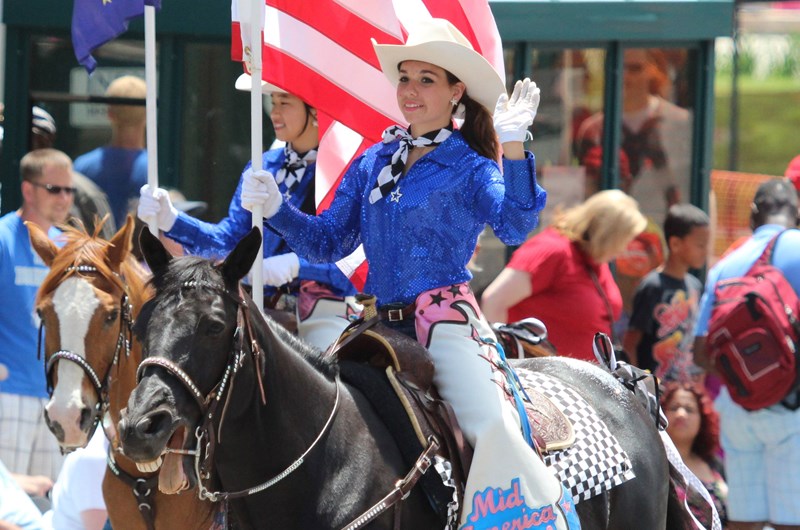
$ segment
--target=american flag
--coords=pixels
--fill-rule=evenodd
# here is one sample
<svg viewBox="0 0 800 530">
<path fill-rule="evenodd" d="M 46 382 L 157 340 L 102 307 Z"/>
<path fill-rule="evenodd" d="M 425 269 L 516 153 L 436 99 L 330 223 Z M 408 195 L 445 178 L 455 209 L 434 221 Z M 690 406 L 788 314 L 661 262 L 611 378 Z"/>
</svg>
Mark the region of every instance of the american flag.
<svg viewBox="0 0 800 530">
<path fill-rule="evenodd" d="M 350 163 L 369 146 L 381 140 L 382 131 L 391 124 L 407 125 L 396 103 L 395 90 L 382 72 L 371 43 L 371 37 L 381 44 L 403 44 L 415 21 L 430 17 L 448 19 L 469 39 L 475 49 L 485 57 L 505 80 L 502 44 L 487 0 L 264 0 L 263 79 L 299 97 L 317 109 L 321 137 L 316 170 L 316 201 L 319 212 L 329 206 L 337 186 Z M 244 0 L 232 0 L 232 59 L 246 64 L 250 44 L 244 16 L 247 12 Z M 362 251 L 337 263 L 359 289 L 365 280 L 366 266 Z"/>
</svg>

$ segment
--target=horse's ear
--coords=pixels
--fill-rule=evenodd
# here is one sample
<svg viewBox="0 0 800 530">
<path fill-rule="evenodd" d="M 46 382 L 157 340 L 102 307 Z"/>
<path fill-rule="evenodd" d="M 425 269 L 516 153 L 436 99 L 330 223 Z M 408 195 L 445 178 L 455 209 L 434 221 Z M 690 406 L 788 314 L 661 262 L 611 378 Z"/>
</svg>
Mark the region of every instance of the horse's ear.
<svg viewBox="0 0 800 530">
<path fill-rule="evenodd" d="M 153 275 L 159 275 L 163 273 L 172 259 L 172 256 L 166 249 L 159 239 L 151 233 L 146 226 L 141 232 L 140 237 L 140 244 L 142 252 L 149 267 Z"/>
<path fill-rule="evenodd" d="M 231 253 L 226 258 L 221 268 L 223 276 L 228 283 L 238 283 L 249 271 L 261 248 L 261 233 L 259 229 L 254 227 L 247 235 L 243 237 Z"/>
<path fill-rule="evenodd" d="M 119 271 L 120 266 L 128 256 L 131 250 L 132 238 L 135 228 L 134 220 L 132 216 L 128 215 L 126 221 L 125 226 L 120 229 L 112 238 L 106 254 L 112 269 Z"/>
<path fill-rule="evenodd" d="M 28 229 L 30 241 L 33 248 L 47 266 L 50 267 L 55 257 L 58 252 L 58 248 L 42 229 L 36 224 L 27 220 L 25 224 Z"/>
</svg>

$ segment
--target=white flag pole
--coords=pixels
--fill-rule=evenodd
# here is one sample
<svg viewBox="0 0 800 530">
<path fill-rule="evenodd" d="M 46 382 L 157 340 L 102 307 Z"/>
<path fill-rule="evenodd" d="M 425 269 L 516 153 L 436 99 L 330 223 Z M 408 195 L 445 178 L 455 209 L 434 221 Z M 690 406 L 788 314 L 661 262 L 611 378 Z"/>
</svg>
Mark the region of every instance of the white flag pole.
<svg viewBox="0 0 800 530">
<path fill-rule="evenodd" d="M 252 171 L 262 170 L 262 151 L 263 147 L 262 130 L 263 103 L 261 83 L 262 79 L 262 28 L 264 24 L 262 9 L 264 4 L 264 0 L 250 0 L 249 7 L 251 56 L 250 66 L 251 72 L 251 149 Z M 264 306 L 263 295 L 263 240 L 251 272 L 252 282 L 252 298 L 258 308 L 263 311 Z M 252 226 L 263 231 L 263 212 L 261 206 L 256 206 L 252 212 Z"/>
<path fill-rule="evenodd" d="M 152 191 L 158 188 L 157 124 L 157 101 L 156 96 L 157 88 L 156 65 L 155 28 L 155 6 L 145 5 L 145 70 L 146 92 L 146 130 L 148 173 L 147 183 Z M 158 230 L 157 219 L 154 217 L 148 221 L 148 227 L 153 235 L 158 236 Z"/>
</svg>

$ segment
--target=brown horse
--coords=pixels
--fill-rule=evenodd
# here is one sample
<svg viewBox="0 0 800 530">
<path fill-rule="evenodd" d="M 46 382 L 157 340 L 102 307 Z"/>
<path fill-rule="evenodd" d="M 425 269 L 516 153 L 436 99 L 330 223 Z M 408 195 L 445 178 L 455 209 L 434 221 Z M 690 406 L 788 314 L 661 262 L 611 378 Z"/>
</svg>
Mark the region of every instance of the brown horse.
<svg viewBox="0 0 800 530">
<path fill-rule="evenodd" d="M 51 396 L 45 410 L 47 423 L 65 452 L 87 445 L 99 422 L 103 421 L 111 446 L 111 454 L 103 482 L 103 493 L 112 526 L 116 529 L 208 529 L 212 526 L 216 505 L 199 500 L 194 491 L 185 491 L 177 495 L 168 495 L 159 491 L 157 473 L 140 471 L 133 462 L 121 454 L 113 426 L 120 421 L 120 413 L 136 383 L 136 372 L 142 357 L 141 343 L 131 337 L 130 326 L 151 292 L 146 286 L 147 274 L 130 253 L 134 224 L 129 216 L 126 225 L 108 242 L 97 237 L 102 224 L 90 235 L 79 229 L 65 228 L 66 243 L 60 250 L 37 225 L 28 224 L 32 246 L 50 269 L 38 292 L 36 307 L 43 326 L 46 370 Z"/>
</svg>

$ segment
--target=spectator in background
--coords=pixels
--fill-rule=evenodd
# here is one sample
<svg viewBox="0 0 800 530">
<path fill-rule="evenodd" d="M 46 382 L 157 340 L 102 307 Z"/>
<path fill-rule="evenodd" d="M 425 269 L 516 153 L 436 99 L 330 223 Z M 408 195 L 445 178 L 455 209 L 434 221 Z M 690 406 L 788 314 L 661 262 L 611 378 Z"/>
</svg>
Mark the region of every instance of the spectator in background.
<svg viewBox="0 0 800 530">
<path fill-rule="evenodd" d="M 105 472 L 108 447 L 108 441 L 102 429 L 97 429 L 85 448 L 80 448 L 67 455 L 61 472 L 53 488 L 52 497 L 52 509 L 44 514 L 43 523 L 47 530 L 100 530 L 106 525 L 107 513 L 102 491 L 102 483 Z"/>
<path fill-rule="evenodd" d="M 73 170 L 73 185 L 75 189 L 69 222 L 74 225 L 79 225 L 73 220 L 78 219 L 90 234 L 94 232 L 97 221 L 108 215 L 109 217 L 100 231 L 100 237 L 109 240 L 116 233 L 116 227 L 106 195 L 101 189 L 85 176 Z M 46 111 L 38 106 L 32 106 L 31 150 L 54 147 L 57 130 L 54 118 Z"/>
<path fill-rule="evenodd" d="M 0 530 L 37 530 L 42 529 L 40 511 L 15 479 L 8 471 L 0 459 Z M 0 385 L 8 376 L 8 369 L 0 362 Z"/>
<path fill-rule="evenodd" d="M 729 510 L 730 528 L 736 530 L 759 530 L 768 522 L 778 530 L 800 528 L 800 507 L 795 494 L 800 488 L 800 410 L 791 410 L 780 404 L 749 412 L 734 402 L 723 384 L 715 403 L 721 418 L 721 441 L 724 452 L 729 490 Z M 715 368 L 708 358 L 706 349 L 709 320 L 715 301 L 715 287 L 719 281 L 743 276 L 763 253 L 770 241 L 781 231 L 797 226 L 798 195 L 792 185 L 784 179 L 773 179 L 760 184 L 751 206 L 751 225 L 754 229 L 753 236 L 709 270 L 695 330 L 694 356 L 696 364 L 713 373 Z M 773 248 L 772 265 L 781 271 L 796 292 L 800 292 L 800 231 L 790 229 L 782 235 Z"/>
<path fill-rule="evenodd" d="M 789 180 L 798 192 L 800 194 L 800 154 L 790 161 L 786 169 L 784 177 Z"/>
<path fill-rule="evenodd" d="M 583 203 L 557 215 L 553 225 L 525 242 L 514 254 L 506 267 L 482 295 L 482 308 L 489 322 L 508 322 L 530 317 L 540 318 L 547 326 L 549 338 L 559 354 L 594 361 L 592 346 L 594 334 L 599 331 L 612 335 L 612 324 L 619 316 L 622 306 L 620 294 L 607 263 L 624 250 L 633 238 L 645 228 L 647 222 L 639 211 L 635 200 L 620 190 L 606 190 L 593 195 Z"/>
<path fill-rule="evenodd" d="M 702 372 L 692 360 L 693 332 L 702 286 L 700 281 L 689 273 L 689 269 L 702 269 L 706 260 L 710 240 L 709 217 L 705 212 L 690 204 L 679 204 L 671 207 L 664 223 L 664 231 L 668 247 L 668 256 L 664 266 L 649 273 L 637 288 L 628 329 L 623 340 L 623 347 L 633 364 L 654 373 L 661 379 L 689 380 L 701 378 Z"/>
<path fill-rule="evenodd" d="M 661 404 L 668 421 L 667 432 L 687 466 L 705 486 L 712 498 L 724 527 L 727 522 L 727 499 L 728 489 L 724 476 L 723 466 L 719 457 L 720 449 L 720 424 L 719 417 L 710 399 L 700 386 L 687 383 L 674 381 L 666 384 L 661 399 Z M 709 528 L 711 521 L 703 509 L 706 502 L 690 495 L 688 500 L 690 508 L 699 521 Z"/>
<path fill-rule="evenodd" d="M 146 112 L 144 105 L 124 105 L 114 104 L 108 106 L 108 116 L 111 126 L 111 139 L 110 144 L 93 150 L 75 159 L 75 169 L 89 178 L 105 192 L 108 197 L 116 226 L 122 226 L 129 211 L 129 201 L 139 196 L 139 190 L 147 181 L 147 159 L 145 147 Z M 105 93 L 106 97 L 139 99 L 143 100 L 146 96 L 146 84 L 142 79 L 132 76 L 122 76 L 111 83 Z"/>
<path fill-rule="evenodd" d="M 26 493 L 14 479 L 0 460 L 0 530 L 44 530 L 40 511 Z"/>
<path fill-rule="evenodd" d="M 10 377 L 0 385 L 0 458 L 11 472 L 26 476 L 35 482 L 27 484 L 35 488 L 34 494 L 49 489 L 59 472 L 62 462 L 62 457 L 55 438 L 46 426 L 43 411 L 47 396 L 43 361 L 37 358 L 37 334 L 39 320 L 34 311 L 34 301 L 37 290 L 48 270 L 37 254 L 32 250 L 25 222 L 35 222 L 53 238 L 57 238 L 60 233 L 54 225 L 66 221 L 72 202 L 72 161 L 63 152 L 52 149 L 39 149 L 26 154 L 20 161 L 21 183 L 23 203 L 21 208 L 0 218 L 0 290 L 4 303 L 0 304 L 0 362 L 7 367 Z"/>
</svg>

